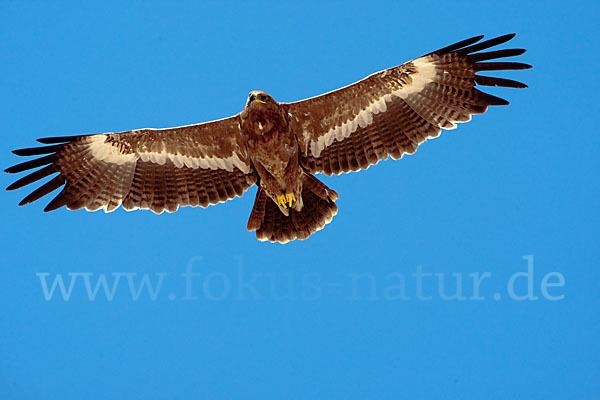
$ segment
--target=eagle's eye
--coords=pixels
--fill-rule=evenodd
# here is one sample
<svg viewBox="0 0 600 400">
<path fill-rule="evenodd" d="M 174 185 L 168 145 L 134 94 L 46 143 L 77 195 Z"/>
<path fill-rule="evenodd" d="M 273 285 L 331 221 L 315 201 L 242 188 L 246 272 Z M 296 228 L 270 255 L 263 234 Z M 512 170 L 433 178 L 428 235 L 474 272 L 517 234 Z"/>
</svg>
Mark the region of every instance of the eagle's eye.
<svg viewBox="0 0 600 400">
<path fill-rule="evenodd" d="M 260 94 L 259 96 L 259 100 L 263 101 L 263 102 L 267 100 L 267 96 L 263 94 Z"/>
</svg>

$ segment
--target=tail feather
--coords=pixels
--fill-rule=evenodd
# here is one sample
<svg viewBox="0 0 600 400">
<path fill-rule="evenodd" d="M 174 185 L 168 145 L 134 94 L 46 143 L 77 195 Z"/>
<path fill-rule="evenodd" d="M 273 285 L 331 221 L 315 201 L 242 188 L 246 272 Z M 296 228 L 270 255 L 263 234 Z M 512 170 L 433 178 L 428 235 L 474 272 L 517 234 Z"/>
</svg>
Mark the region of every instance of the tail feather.
<svg viewBox="0 0 600 400">
<path fill-rule="evenodd" d="M 260 228 L 264 218 L 265 214 L 265 210 L 267 198 L 266 194 L 263 189 L 259 185 L 255 200 L 254 205 L 250 216 L 248 221 L 247 228 L 248 231 L 254 231 Z"/>
<path fill-rule="evenodd" d="M 334 201 L 338 198 L 337 193 L 329 188 L 312 175 L 304 173 L 302 197 L 304 203 L 301 212 L 291 208 L 288 216 L 284 215 L 276 204 L 269 198 L 264 190 L 259 187 L 253 209 L 247 227 L 249 231 L 256 231 L 256 235 L 259 240 L 284 243 L 297 239 L 304 240 L 330 222 L 337 213 L 337 207 Z"/>
</svg>

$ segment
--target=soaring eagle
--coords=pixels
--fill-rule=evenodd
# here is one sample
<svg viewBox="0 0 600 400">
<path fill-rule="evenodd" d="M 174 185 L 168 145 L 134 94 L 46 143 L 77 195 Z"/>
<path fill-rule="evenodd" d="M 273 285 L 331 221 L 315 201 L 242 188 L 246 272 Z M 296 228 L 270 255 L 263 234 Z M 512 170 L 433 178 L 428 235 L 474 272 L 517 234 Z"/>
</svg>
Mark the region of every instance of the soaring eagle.
<svg viewBox="0 0 600 400">
<path fill-rule="evenodd" d="M 253 185 L 259 186 L 247 227 L 260 240 L 284 243 L 296 239 L 305 239 L 328 224 L 337 212 L 337 194 L 314 176 L 317 172 L 329 175 L 364 169 L 390 156 L 395 160 L 412 153 L 427 139 L 437 137 L 443 129 L 454 129 L 456 122 L 468 122 L 473 114 L 484 113 L 489 105 L 508 105 L 507 101 L 478 90 L 475 85 L 526 88 L 525 84 L 509 79 L 476 75 L 480 71 L 528 69 L 532 66 L 523 63 L 500 61 L 484 62 L 523 54 L 525 49 L 508 49 L 480 52 L 511 40 L 516 35 L 511 34 L 480 42 L 483 35 L 461 41 L 395 67 L 378 72 L 346 87 L 298 102 L 280 103 L 263 91 L 251 91 L 243 111 L 235 116 L 201 124 L 165 129 L 142 129 L 122 132 L 43 138 L 37 140 L 47 146 L 14 150 L 14 154 L 21 156 L 42 156 L 5 169 L 8 174 L 42 167 L 10 185 L 7 190 L 17 189 L 51 175 L 58 174 L 23 199 L 19 205 L 28 204 L 64 185 L 63 189 L 46 207 L 44 212 L 59 208 L 113 211 L 121 205 L 127 210 L 149 209 L 156 213 L 176 211 L 179 206 L 208 206 L 240 196 Z"/>
</svg>

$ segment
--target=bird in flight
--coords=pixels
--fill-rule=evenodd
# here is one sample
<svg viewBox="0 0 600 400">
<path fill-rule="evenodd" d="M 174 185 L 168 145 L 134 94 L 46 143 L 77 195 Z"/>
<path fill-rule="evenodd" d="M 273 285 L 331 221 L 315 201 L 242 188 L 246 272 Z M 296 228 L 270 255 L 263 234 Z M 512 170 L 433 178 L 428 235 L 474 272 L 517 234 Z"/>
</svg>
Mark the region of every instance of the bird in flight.
<svg viewBox="0 0 600 400">
<path fill-rule="evenodd" d="M 18 189 L 51 175 L 56 175 L 23 199 L 19 205 L 28 204 L 64 186 L 43 211 L 61 208 L 113 211 L 121 206 L 126 210 L 149 209 L 156 213 L 176 211 L 179 206 L 207 206 L 235 198 L 255 184 L 259 187 L 246 229 L 256 232 L 258 240 L 284 243 L 296 239 L 305 239 L 328 224 L 336 214 L 338 194 L 315 177 L 317 173 L 332 175 L 364 169 L 390 156 L 394 159 L 414 153 L 425 140 L 439 136 L 442 129 L 454 129 L 456 123 L 469 121 L 472 114 L 482 114 L 492 105 L 507 105 L 508 101 L 478 90 L 477 86 L 525 88 L 525 84 L 513 80 L 476 74 L 483 71 L 531 69 L 529 64 L 497 60 L 524 54 L 525 49 L 507 49 L 483 51 L 511 40 L 516 35 L 510 34 L 483 41 L 483 35 L 464 40 L 395 67 L 378 72 L 346 87 L 298 102 L 280 103 L 263 91 L 252 91 L 243 110 L 235 116 L 204 123 L 165 129 L 143 129 L 121 132 L 42 138 L 37 141 L 48 146 L 28 148 L 12 151 L 19 156 L 40 156 L 6 169 L 6 173 L 17 173 L 41 167 L 11 184 L 6 190 Z"/>
</svg>

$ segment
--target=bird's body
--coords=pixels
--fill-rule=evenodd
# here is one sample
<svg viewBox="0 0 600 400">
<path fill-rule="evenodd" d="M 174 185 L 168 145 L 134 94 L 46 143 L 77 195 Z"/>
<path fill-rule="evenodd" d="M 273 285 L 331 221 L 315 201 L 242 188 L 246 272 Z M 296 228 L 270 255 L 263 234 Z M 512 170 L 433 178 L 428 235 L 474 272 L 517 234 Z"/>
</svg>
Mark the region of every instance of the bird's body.
<svg viewBox="0 0 600 400">
<path fill-rule="evenodd" d="M 289 127 L 289 117 L 284 107 L 263 91 L 251 92 L 247 105 L 240 115 L 240 127 L 246 141 L 246 148 L 253 165 L 260 179 L 260 186 L 272 200 L 276 202 L 285 215 L 289 214 L 288 207 L 292 207 L 299 212 L 302 208 L 302 171 L 300 166 L 298 146 L 296 134 Z M 260 100 L 259 96 L 265 99 Z M 296 199 L 291 201 L 287 199 Z"/>
<path fill-rule="evenodd" d="M 283 243 L 296 239 L 305 239 L 329 223 L 337 211 L 337 193 L 318 180 L 313 174 L 333 175 L 363 169 L 390 157 L 396 159 L 415 152 L 424 141 L 471 119 L 471 115 L 484 113 L 490 105 L 506 105 L 507 101 L 478 90 L 475 85 L 525 88 L 524 84 L 508 79 L 477 75 L 481 71 L 524 69 L 531 68 L 528 64 L 501 61 L 483 62 L 524 54 L 524 49 L 484 50 L 511 40 L 514 35 L 506 35 L 481 42 L 482 36 L 464 40 L 398 66 L 379 72 L 346 87 L 313 98 L 291 103 L 279 103 L 263 91 L 251 91 L 245 109 L 235 116 L 201 124 L 164 129 L 145 129 L 123 132 L 37 139 L 46 146 L 15 150 L 15 154 L 22 156 L 41 156 L 6 169 L 9 174 L 41 167 L 13 183 L 7 190 L 20 188 L 51 175 L 56 175 L 21 201 L 20 205 L 30 203 L 64 185 L 62 191 L 46 206 L 45 212 L 60 208 L 112 211 L 121 206 L 127 210 L 150 209 L 155 212 L 176 211 L 179 206 L 208 206 L 240 196 L 253 185 L 258 185 L 255 202 L 247 226 L 259 239 Z"/>
</svg>

